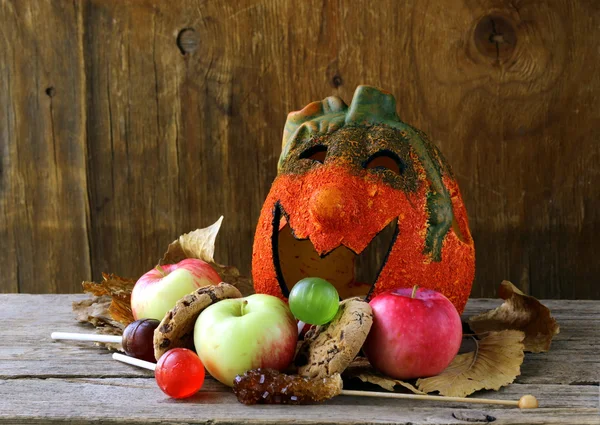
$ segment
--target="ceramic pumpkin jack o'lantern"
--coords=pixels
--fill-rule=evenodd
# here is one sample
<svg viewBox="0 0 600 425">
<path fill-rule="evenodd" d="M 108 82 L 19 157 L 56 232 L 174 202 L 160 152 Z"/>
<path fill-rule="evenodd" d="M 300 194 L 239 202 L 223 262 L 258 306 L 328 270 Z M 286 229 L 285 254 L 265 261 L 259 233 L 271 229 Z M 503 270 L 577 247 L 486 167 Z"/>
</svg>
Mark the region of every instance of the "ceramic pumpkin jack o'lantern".
<svg viewBox="0 0 600 425">
<path fill-rule="evenodd" d="M 396 113 L 395 100 L 392 95 L 370 86 L 358 86 L 349 108 L 339 97 L 334 96 L 310 104 L 300 111 L 290 113 L 284 131 L 282 152 L 278 166 L 278 173 L 262 209 L 254 240 L 252 271 L 255 291 L 286 298 L 292 286 L 303 277 L 321 277 L 333 283 L 342 298 L 359 295 L 369 297 L 396 287 L 411 287 L 415 284 L 442 292 L 462 312 L 470 293 L 475 268 L 474 245 L 469 229 L 466 211 L 455 178 L 437 147 L 428 140 L 425 134 L 400 121 Z M 391 235 L 374 258 L 380 262 L 373 279 L 360 279 L 360 256 L 384 233 Z"/>
</svg>

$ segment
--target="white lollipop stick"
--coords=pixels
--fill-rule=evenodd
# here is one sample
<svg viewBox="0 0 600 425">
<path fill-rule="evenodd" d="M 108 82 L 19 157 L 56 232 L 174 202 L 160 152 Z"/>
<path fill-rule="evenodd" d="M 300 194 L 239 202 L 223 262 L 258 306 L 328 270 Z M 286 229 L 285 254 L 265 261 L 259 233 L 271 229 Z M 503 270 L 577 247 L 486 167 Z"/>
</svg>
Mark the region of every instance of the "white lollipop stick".
<svg viewBox="0 0 600 425">
<path fill-rule="evenodd" d="M 143 368 L 154 371 L 156 368 L 156 364 L 128 356 L 117 353 L 114 353 L 112 356 L 113 359 L 124 363 Z"/>
<path fill-rule="evenodd" d="M 110 335 L 86 334 L 72 333 L 56 332 L 51 333 L 51 338 L 55 340 L 64 340 L 87 341 L 109 343 L 122 343 L 122 336 Z"/>
<path fill-rule="evenodd" d="M 537 399 L 532 395 L 526 395 L 522 397 L 517 401 L 513 400 L 480 399 L 476 398 L 453 397 L 395 393 L 374 392 L 368 391 L 341 390 L 339 395 L 388 398 L 437 401 L 470 403 L 483 404 L 490 404 L 516 406 L 522 409 L 526 409 L 537 408 L 539 405 Z M 117 353 L 114 353 L 112 356 L 115 360 L 132 365 L 154 371 L 156 368 L 156 364 Z"/>
</svg>

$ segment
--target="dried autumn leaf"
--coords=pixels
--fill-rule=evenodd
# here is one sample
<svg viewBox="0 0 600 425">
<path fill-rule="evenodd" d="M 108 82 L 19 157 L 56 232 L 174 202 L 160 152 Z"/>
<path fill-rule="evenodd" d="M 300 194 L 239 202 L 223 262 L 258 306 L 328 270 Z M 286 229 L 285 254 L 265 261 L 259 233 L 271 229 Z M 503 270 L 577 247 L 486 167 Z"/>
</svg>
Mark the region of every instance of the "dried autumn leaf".
<svg viewBox="0 0 600 425">
<path fill-rule="evenodd" d="M 121 330 L 134 320 L 130 305 L 131 293 L 135 284 L 135 280 L 120 277 L 113 274 L 109 274 L 103 273 L 103 279 L 101 283 L 89 282 L 82 282 L 84 292 L 92 294 L 96 297 L 91 302 L 88 299 L 78 303 L 73 303 L 73 310 L 78 314 L 78 320 L 86 314 L 88 317 L 82 321 L 91 322 L 95 327 L 102 326 L 110 326 Z"/>
<path fill-rule="evenodd" d="M 357 378 L 366 383 L 371 383 L 379 386 L 391 392 L 395 391 L 395 386 L 399 385 L 407 389 L 416 394 L 426 394 L 419 390 L 409 383 L 399 380 L 388 377 L 374 371 L 370 373 L 362 373 L 356 376 Z"/>
<path fill-rule="evenodd" d="M 96 332 L 100 334 L 117 335 L 121 335 L 123 331 L 124 325 L 120 322 L 113 320 L 109 313 L 109 310 L 112 300 L 107 294 L 102 296 L 97 296 L 78 302 L 72 302 L 72 308 L 76 315 L 76 319 L 80 322 L 89 323 L 96 327 Z M 112 350 L 122 351 L 122 345 L 115 343 L 101 343 L 97 342 L 96 345 L 104 346 Z"/>
<path fill-rule="evenodd" d="M 99 283 L 89 282 L 83 282 L 84 291 L 96 296 L 92 299 L 73 303 L 73 309 L 79 321 L 91 323 L 102 333 L 121 333 L 126 326 L 134 320 L 131 308 L 131 293 L 135 284 L 136 280 L 122 278 L 112 274 L 103 274 L 103 281 Z M 212 265 L 223 280 L 237 287 L 244 296 L 254 293 L 251 280 L 241 275 L 235 267 L 225 266 L 215 263 L 213 258 L 216 237 L 219 231 L 223 218 L 222 216 L 217 222 L 207 228 L 199 229 L 181 236 L 168 247 L 167 252 L 158 264 L 176 263 L 187 258 L 196 258 L 207 262 Z"/>
<path fill-rule="evenodd" d="M 222 215 L 215 223 L 208 227 L 201 229 L 197 229 L 189 233 L 181 235 L 180 237 L 169 245 L 167 251 L 159 262 L 159 265 L 177 263 L 187 258 L 193 258 L 200 259 L 208 263 L 214 263 L 214 251 L 216 238 L 221 226 L 223 219 Z"/>
<path fill-rule="evenodd" d="M 501 387 L 510 384 L 520 373 L 520 366 L 524 360 L 523 341 L 525 336 L 524 332 L 513 330 L 505 330 L 498 332 L 491 332 L 478 342 L 478 347 L 476 351 L 457 355 L 453 361 L 443 372 L 436 376 L 417 380 L 416 384 L 419 390 L 429 393 L 436 391 L 445 396 L 462 397 L 469 395 L 476 391 L 484 389 L 497 390 Z"/>
<path fill-rule="evenodd" d="M 209 263 L 219 275 L 223 281 L 237 287 L 244 296 L 250 295 L 254 293 L 252 282 L 250 278 L 242 276 L 237 268 L 230 266 L 226 266 L 219 264 L 214 261 L 214 254 L 215 242 L 223 220 L 223 215 L 212 225 L 203 229 L 198 229 L 189 233 L 182 235 L 176 240 L 170 244 L 164 256 L 159 262 L 160 265 L 165 264 L 177 263 L 187 258 L 193 258 L 200 259 Z"/>
<path fill-rule="evenodd" d="M 226 266 L 218 264 L 213 262 L 211 265 L 216 271 L 224 282 L 228 283 L 236 287 L 241 293 L 245 297 L 254 294 L 254 290 L 251 278 L 249 278 L 241 275 L 238 269 L 232 266 Z"/>
<path fill-rule="evenodd" d="M 499 290 L 499 296 L 506 301 L 500 307 L 482 314 L 469 318 L 469 325 L 475 333 L 480 334 L 488 331 L 513 330 L 519 330 L 525 332 L 525 338 L 524 342 L 525 350 L 537 353 L 549 351 L 553 336 L 559 333 L 560 329 L 556 321 L 551 315 L 550 310 L 535 298 L 524 294 L 509 281 L 502 281 Z"/>
<path fill-rule="evenodd" d="M 104 326 L 108 324 L 113 327 L 121 327 L 120 323 L 113 320 L 108 313 L 112 299 L 108 296 L 104 296 L 91 298 L 77 302 L 72 302 L 72 307 L 78 321 L 84 323 L 91 323 L 93 326 L 98 327 Z"/>
<path fill-rule="evenodd" d="M 356 365 L 351 364 L 343 374 L 344 378 L 357 378 L 366 383 L 371 383 L 379 386 L 391 392 L 394 392 L 396 386 L 399 385 L 411 391 L 416 394 L 425 394 L 409 383 L 386 376 L 376 371 L 366 360 L 366 364 Z"/>
</svg>

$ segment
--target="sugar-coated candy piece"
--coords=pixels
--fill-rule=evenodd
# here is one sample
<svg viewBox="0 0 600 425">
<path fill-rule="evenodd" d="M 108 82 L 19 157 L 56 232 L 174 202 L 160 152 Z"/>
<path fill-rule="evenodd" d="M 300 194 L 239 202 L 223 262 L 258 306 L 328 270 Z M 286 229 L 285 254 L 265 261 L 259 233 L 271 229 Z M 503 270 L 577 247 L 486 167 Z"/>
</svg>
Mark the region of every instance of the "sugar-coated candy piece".
<svg viewBox="0 0 600 425">
<path fill-rule="evenodd" d="M 308 404 L 322 402 L 340 394 L 342 390 L 342 380 L 339 374 L 320 379 L 310 379 L 301 377 L 297 375 L 288 375 L 272 369 L 264 369 L 260 368 L 248 371 L 242 375 L 238 375 L 234 380 L 233 390 L 240 402 L 248 405 L 255 404 Z"/>
<path fill-rule="evenodd" d="M 167 352 L 160 357 L 155 369 L 155 375 L 156 381 L 160 389 L 170 397 L 178 399 L 190 397 L 199 391 L 204 383 L 205 371 L 203 364 L 196 353 L 188 349 L 182 348 L 175 348 Z"/>
</svg>

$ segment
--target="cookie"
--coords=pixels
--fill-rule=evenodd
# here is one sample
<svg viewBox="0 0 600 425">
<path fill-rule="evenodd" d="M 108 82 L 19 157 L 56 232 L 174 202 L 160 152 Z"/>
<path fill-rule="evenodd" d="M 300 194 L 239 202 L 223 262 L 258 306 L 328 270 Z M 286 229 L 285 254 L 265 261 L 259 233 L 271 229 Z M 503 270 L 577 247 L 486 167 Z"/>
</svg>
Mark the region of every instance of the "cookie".
<svg viewBox="0 0 600 425">
<path fill-rule="evenodd" d="M 350 298 L 341 302 L 338 313 L 330 323 L 314 328 L 307 333 L 305 339 L 298 352 L 295 363 L 298 367 L 298 375 L 308 378 L 323 378 L 337 373 L 341 374 L 356 356 L 365 342 L 373 321 L 373 313 L 369 304 L 360 298 Z"/>
<path fill-rule="evenodd" d="M 196 320 L 202 311 L 209 306 L 223 299 L 236 298 L 243 297 L 237 288 L 229 284 L 222 282 L 216 286 L 212 285 L 202 287 L 191 294 L 185 296 L 177 302 L 174 308 L 167 313 L 157 328 L 154 333 L 154 353 L 157 360 L 167 351 L 174 348 L 186 348 L 194 350 L 193 332 Z"/>
</svg>

